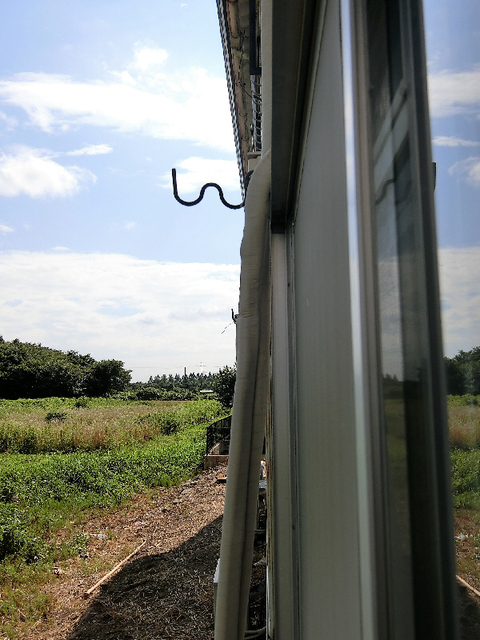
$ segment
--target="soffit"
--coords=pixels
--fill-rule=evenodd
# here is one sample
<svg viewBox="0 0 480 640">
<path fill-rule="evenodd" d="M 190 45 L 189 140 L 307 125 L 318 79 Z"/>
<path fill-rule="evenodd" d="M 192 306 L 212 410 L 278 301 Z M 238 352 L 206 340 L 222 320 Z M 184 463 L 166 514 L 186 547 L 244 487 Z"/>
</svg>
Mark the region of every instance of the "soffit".
<svg viewBox="0 0 480 640">
<path fill-rule="evenodd" d="M 318 5 L 322 3 L 317 0 L 273 0 L 272 49 L 272 190 L 271 194 L 272 216 L 272 232 L 282 232 L 293 210 L 299 155 L 303 125 L 311 56 L 313 46 L 315 19 Z"/>
<path fill-rule="evenodd" d="M 242 185 L 248 169 L 248 154 L 253 150 L 252 139 L 253 114 L 249 68 L 249 0 L 217 0 L 217 4 L 224 55 L 229 96 L 237 155 L 237 159 L 240 170 Z"/>
</svg>

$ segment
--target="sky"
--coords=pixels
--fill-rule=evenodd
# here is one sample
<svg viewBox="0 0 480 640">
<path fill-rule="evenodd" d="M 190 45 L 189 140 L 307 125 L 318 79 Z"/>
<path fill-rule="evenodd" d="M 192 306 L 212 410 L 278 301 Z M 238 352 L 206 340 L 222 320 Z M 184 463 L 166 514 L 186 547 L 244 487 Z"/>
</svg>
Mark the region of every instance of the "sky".
<svg viewBox="0 0 480 640">
<path fill-rule="evenodd" d="M 122 360 L 137 381 L 162 373 L 213 371 L 235 360 L 235 333 L 230 314 L 238 305 L 239 250 L 243 225 L 243 211 L 224 208 L 211 188 L 200 205 L 187 209 L 173 200 L 170 168 L 177 167 L 180 196 L 194 200 L 204 182 L 218 182 L 232 204 L 241 200 L 215 0 L 144 0 L 140 3 L 121 0 L 0 0 L 0 333 L 7 341 L 17 338 L 55 348 Z M 445 349 L 447 356 L 480 344 L 480 227 L 478 223 L 480 187 L 480 11 L 475 0 L 425 0 L 427 55 L 434 160 L 437 164 L 436 201 Z"/>
<path fill-rule="evenodd" d="M 235 334 L 230 311 L 238 305 L 239 249 L 243 225 L 243 209 L 232 211 L 222 206 L 215 190 L 208 190 L 202 203 L 193 208 L 182 207 L 172 197 L 171 168 L 176 167 L 180 197 L 193 201 L 204 182 L 219 182 L 228 200 L 237 205 L 241 198 L 215 1 L 144 0 L 140 3 L 120 0 L 2 0 L 0 16 L 0 213 L 1 335 L 64 350 L 73 349 L 99 359 L 112 358 L 124 361 L 134 380 L 144 380 L 155 374 L 212 371 L 235 361 Z"/>
<path fill-rule="evenodd" d="M 460 349 L 467 350 L 480 345 L 480 9 L 477 0 L 424 0 L 426 28 L 427 60 L 430 110 L 433 150 L 433 159 L 437 163 L 436 204 L 440 275 L 445 353 L 452 358 Z"/>
</svg>

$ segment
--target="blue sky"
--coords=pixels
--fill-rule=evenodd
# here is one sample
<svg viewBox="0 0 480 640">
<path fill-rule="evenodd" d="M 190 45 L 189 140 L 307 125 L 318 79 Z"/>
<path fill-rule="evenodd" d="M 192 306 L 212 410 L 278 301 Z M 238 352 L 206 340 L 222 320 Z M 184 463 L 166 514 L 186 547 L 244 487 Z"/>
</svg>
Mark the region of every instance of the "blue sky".
<svg viewBox="0 0 480 640">
<path fill-rule="evenodd" d="M 51 347 L 91 353 L 96 358 L 121 358 L 134 372 L 134 378 L 145 379 L 151 374 L 211 370 L 234 362 L 234 330 L 227 326 L 238 300 L 239 249 L 244 212 L 225 209 L 210 189 L 200 206 L 185 209 L 173 200 L 170 183 L 170 168 L 177 167 L 180 194 L 192 200 L 204 182 L 219 181 L 229 201 L 241 202 L 215 2 L 203 0 L 192 2 L 156 1 L 22 0 L 2 4 L 0 32 L 0 257 L 3 286 L 0 299 L 3 338 L 40 342 Z"/>
<path fill-rule="evenodd" d="M 170 185 L 170 168 L 178 169 L 180 194 L 192 200 L 203 183 L 217 180 L 223 187 L 228 200 L 237 203 L 241 201 L 215 1 L 144 0 L 140 3 L 118 0 L 19 0 L 1 2 L 0 37 L 0 289 L 1 335 L 64 349 L 72 349 L 101 358 L 120 358 L 139 380 L 152 374 L 207 370 L 234 363 L 234 330 L 229 312 L 238 302 L 239 251 L 244 212 L 225 209 L 211 189 L 198 207 L 184 208 L 173 200 Z M 436 191 L 446 354 L 480 345 L 480 227 L 478 223 L 480 186 L 480 20 L 477 0 L 457 0 L 454 11 L 446 9 L 452 2 L 428 0 L 426 6 L 429 79 L 434 158 L 438 168 Z"/>
<path fill-rule="evenodd" d="M 461 349 L 468 350 L 480 344 L 480 43 L 480 9 L 477 0 L 426 0 L 425 7 L 430 108 L 434 160 L 437 164 L 436 203 L 445 351 L 451 357 Z"/>
</svg>

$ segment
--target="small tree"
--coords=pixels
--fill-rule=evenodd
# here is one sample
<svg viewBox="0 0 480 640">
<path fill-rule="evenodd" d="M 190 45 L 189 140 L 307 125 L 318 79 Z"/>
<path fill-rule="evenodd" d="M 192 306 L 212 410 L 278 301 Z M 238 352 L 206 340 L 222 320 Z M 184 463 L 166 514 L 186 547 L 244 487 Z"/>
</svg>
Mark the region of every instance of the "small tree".
<svg viewBox="0 0 480 640">
<path fill-rule="evenodd" d="M 126 388 L 131 379 L 130 370 L 125 370 L 122 361 L 114 360 L 102 360 L 94 364 L 91 368 L 85 380 L 86 386 L 86 394 L 92 396 L 105 396 L 112 393 L 122 391 Z"/>
<path fill-rule="evenodd" d="M 222 405 L 227 408 L 231 408 L 233 405 L 234 392 L 236 379 L 236 366 L 232 367 L 226 366 L 220 369 L 218 373 L 214 376 L 213 389 Z"/>
</svg>

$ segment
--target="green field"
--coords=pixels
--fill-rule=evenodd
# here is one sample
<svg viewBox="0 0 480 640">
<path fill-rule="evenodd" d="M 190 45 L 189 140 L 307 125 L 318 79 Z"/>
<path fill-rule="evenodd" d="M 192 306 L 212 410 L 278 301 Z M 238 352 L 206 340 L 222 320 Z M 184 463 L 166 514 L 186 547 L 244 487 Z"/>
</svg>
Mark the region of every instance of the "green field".
<svg viewBox="0 0 480 640">
<path fill-rule="evenodd" d="M 32 400 L 0 400 L 0 453 L 67 453 L 84 451 L 111 450 L 146 442 L 189 426 L 210 420 L 222 410 L 212 401 L 185 402 L 171 401 L 130 401 L 102 398 L 49 398 Z"/>
<path fill-rule="evenodd" d="M 174 484 L 195 472 L 201 464 L 205 443 L 205 426 L 225 412 L 218 402 L 210 400 L 182 403 L 164 403 L 160 402 L 138 403 L 102 399 L 85 400 L 79 408 L 71 399 L 3 401 L 0 406 L 0 449 L 2 453 L 0 471 L 0 560 L 10 557 L 29 562 L 51 557 L 53 552 L 44 541 L 45 536 L 62 525 L 71 512 L 90 507 L 111 506 L 148 487 Z"/>
<path fill-rule="evenodd" d="M 206 424 L 226 414 L 221 405 L 212 399 L 191 402 L 133 401 L 99 398 L 49 399 L 0 401 L 0 631 L 5 638 L 18 638 L 18 628 L 36 620 L 47 611 L 49 604 L 40 586 L 51 577 L 52 566 L 82 551 L 88 544 L 88 536 L 79 534 L 74 525 L 97 509 L 115 507 L 131 497 L 152 487 L 176 484 L 197 472 L 201 467 L 204 453 Z M 448 402 L 451 452 L 454 507 L 476 516 L 480 507 L 480 408 L 477 396 L 456 397 L 450 397 Z M 397 438 L 395 418 L 398 412 L 392 403 L 390 421 L 390 447 L 394 454 Z M 27 618 L 26 623 L 19 624 L 18 610 Z M 62 543 L 56 534 L 63 527 Z"/>
<path fill-rule="evenodd" d="M 79 534 L 62 535 L 62 543 L 57 542 L 56 532 L 80 520 L 95 509 L 113 507 L 133 496 L 152 487 L 173 485 L 195 474 L 202 466 L 205 444 L 206 425 L 226 413 L 221 404 L 213 400 L 186 402 L 138 402 L 110 399 L 72 399 L 51 398 L 38 400 L 0 401 L 0 615 L 0 630 L 7 638 L 17 638 L 15 621 L 20 608 L 31 622 L 41 616 L 48 604 L 42 597 L 41 584 L 49 576 L 55 563 L 77 554 L 88 544 L 88 538 Z"/>
</svg>

